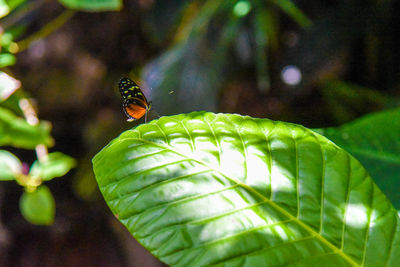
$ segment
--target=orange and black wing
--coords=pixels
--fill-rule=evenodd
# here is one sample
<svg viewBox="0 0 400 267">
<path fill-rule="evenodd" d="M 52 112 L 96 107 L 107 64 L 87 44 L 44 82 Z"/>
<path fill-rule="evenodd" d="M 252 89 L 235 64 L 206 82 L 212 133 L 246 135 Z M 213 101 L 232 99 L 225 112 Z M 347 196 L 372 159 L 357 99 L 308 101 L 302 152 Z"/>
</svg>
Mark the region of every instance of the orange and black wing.
<svg viewBox="0 0 400 267">
<path fill-rule="evenodd" d="M 137 120 L 144 116 L 147 113 L 151 106 L 151 103 L 149 103 L 138 85 L 133 81 L 128 78 L 122 78 L 119 83 L 119 88 L 121 95 L 123 99 L 123 109 L 128 118 L 128 121 Z"/>
<path fill-rule="evenodd" d="M 133 98 L 131 99 L 124 99 L 123 104 L 123 109 L 128 118 L 128 121 L 137 120 L 144 116 L 148 110 L 149 106 L 139 98 Z"/>
</svg>

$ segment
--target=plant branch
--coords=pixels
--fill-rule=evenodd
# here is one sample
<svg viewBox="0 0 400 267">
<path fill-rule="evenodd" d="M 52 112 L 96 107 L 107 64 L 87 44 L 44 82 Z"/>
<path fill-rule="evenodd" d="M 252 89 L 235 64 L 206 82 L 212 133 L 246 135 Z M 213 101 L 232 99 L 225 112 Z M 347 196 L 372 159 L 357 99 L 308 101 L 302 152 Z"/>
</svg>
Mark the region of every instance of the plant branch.
<svg viewBox="0 0 400 267">
<path fill-rule="evenodd" d="M 28 99 L 23 98 L 19 101 L 19 105 L 22 111 L 27 122 L 32 125 L 37 125 L 39 124 L 39 120 L 35 111 Z M 42 162 L 46 160 L 48 156 L 48 153 L 47 148 L 44 144 L 40 144 L 35 147 L 36 154 L 39 161 Z"/>
<path fill-rule="evenodd" d="M 76 12 L 77 11 L 67 9 L 61 14 L 38 31 L 25 39 L 20 41 L 17 43 L 19 47 L 19 52 L 23 51 L 29 47 L 33 42 L 46 37 L 64 25 Z"/>
</svg>

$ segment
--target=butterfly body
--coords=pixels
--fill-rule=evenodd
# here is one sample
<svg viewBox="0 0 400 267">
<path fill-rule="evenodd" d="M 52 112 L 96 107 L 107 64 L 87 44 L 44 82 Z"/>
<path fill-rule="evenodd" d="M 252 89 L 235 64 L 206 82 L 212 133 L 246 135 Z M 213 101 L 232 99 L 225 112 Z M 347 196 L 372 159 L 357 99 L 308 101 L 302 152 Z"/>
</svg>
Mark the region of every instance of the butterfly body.
<svg viewBox="0 0 400 267">
<path fill-rule="evenodd" d="M 124 112 L 128 118 L 127 121 L 132 121 L 137 120 L 145 116 L 145 123 L 147 120 L 147 114 L 151 107 L 151 102 L 148 102 L 146 98 L 138 85 L 133 81 L 128 78 L 122 78 L 119 83 L 119 90 L 123 99 L 123 108 Z"/>
</svg>

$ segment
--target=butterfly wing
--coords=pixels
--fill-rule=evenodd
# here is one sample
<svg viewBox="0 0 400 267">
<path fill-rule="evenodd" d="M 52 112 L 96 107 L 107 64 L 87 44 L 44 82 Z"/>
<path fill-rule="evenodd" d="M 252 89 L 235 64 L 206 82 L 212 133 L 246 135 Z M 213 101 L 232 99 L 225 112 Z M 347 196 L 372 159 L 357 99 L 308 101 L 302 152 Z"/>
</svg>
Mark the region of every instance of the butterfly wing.
<svg viewBox="0 0 400 267">
<path fill-rule="evenodd" d="M 138 85 L 133 81 L 128 78 L 122 78 L 119 83 L 119 88 L 121 95 L 123 99 L 123 109 L 128 118 L 128 121 L 137 120 L 139 119 L 148 112 L 151 106 L 151 102 L 149 103 Z"/>
<path fill-rule="evenodd" d="M 144 116 L 148 110 L 148 106 L 146 106 L 144 102 L 137 98 L 133 98 L 135 99 L 125 99 L 123 102 L 123 109 L 125 113 L 128 118 L 128 122 L 129 121 L 137 120 Z"/>
<path fill-rule="evenodd" d="M 124 98 L 122 99 L 127 99 L 138 98 L 143 100 L 147 105 L 148 107 L 148 102 L 146 98 L 142 92 L 139 86 L 133 81 L 128 78 L 122 78 L 119 83 L 119 88 L 121 95 Z"/>
</svg>

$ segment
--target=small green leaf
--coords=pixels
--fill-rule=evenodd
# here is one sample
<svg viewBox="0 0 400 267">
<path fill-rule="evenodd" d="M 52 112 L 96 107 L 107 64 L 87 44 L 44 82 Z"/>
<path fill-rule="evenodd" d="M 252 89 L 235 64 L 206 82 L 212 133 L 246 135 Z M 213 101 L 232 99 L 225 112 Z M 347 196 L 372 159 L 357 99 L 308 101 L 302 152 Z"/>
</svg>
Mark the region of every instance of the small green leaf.
<svg viewBox="0 0 400 267">
<path fill-rule="evenodd" d="M 24 3 L 27 0 L 0 0 L 0 18 L 1 18 L 7 15 L 13 10 Z"/>
<path fill-rule="evenodd" d="M 0 145 L 10 145 L 16 147 L 30 149 L 36 148 L 35 147 L 40 144 L 43 144 L 47 146 L 53 146 L 53 141 L 50 135 L 50 123 L 42 121 L 39 125 L 34 126 L 29 124 L 23 119 L 15 115 L 15 114 L 8 110 L 0 107 Z"/>
<path fill-rule="evenodd" d="M 1 35 L 0 36 L 0 44 L 2 47 L 6 47 L 10 46 L 10 45 L 13 41 L 13 36 L 10 32 L 6 32 Z"/>
<path fill-rule="evenodd" d="M 16 156 L 9 152 L 4 150 L 0 150 L 0 181 L 10 180 L 14 180 L 22 171 L 22 166 L 20 161 Z"/>
<path fill-rule="evenodd" d="M 93 160 L 94 170 L 98 184 L 107 204 L 134 237 L 154 255 L 170 266 L 328 266 L 400 266 L 400 219 L 396 210 L 356 159 L 324 137 L 299 125 L 236 115 L 197 112 L 161 118 L 127 131 L 109 143 Z"/>
<path fill-rule="evenodd" d="M 59 0 L 60 2 L 68 8 L 75 9 L 83 11 L 90 11 L 94 12 L 103 11 L 113 11 L 120 10 L 122 7 L 122 0 Z"/>
<path fill-rule="evenodd" d="M 35 161 L 32 166 L 30 171 L 30 175 L 35 176 L 40 176 L 44 181 L 50 180 L 56 177 L 60 177 L 65 175 L 68 171 L 76 165 L 75 160 L 71 157 L 59 152 L 49 153 L 47 159 L 43 162 Z"/>
<path fill-rule="evenodd" d="M 5 100 L 18 89 L 21 85 L 20 81 L 15 79 L 7 74 L 1 71 L 0 72 L 0 103 Z"/>
<path fill-rule="evenodd" d="M 316 131 L 325 136 L 350 153 L 360 161 L 365 167 L 378 185 L 387 195 L 397 209 L 400 209 L 400 108 L 397 108 L 367 115 L 359 119 L 336 128 L 317 129 Z"/>
<path fill-rule="evenodd" d="M 4 17 L 5 16 L 10 12 L 10 8 L 7 2 L 7 0 L 0 0 L 0 18 Z"/>
<path fill-rule="evenodd" d="M 9 8 L 5 0 L 0 0 L 0 18 L 6 16 L 9 12 Z"/>
<path fill-rule="evenodd" d="M 16 62 L 16 57 L 14 55 L 7 53 L 2 53 L 4 54 L 0 54 L 0 68 L 2 68 L 8 66 L 14 65 Z"/>
<path fill-rule="evenodd" d="M 20 209 L 21 213 L 27 221 L 33 224 L 42 225 L 50 225 L 54 222 L 55 212 L 55 202 L 53 196 L 48 187 L 42 185 L 32 192 L 24 192 L 20 199 Z"/>
</svg>

